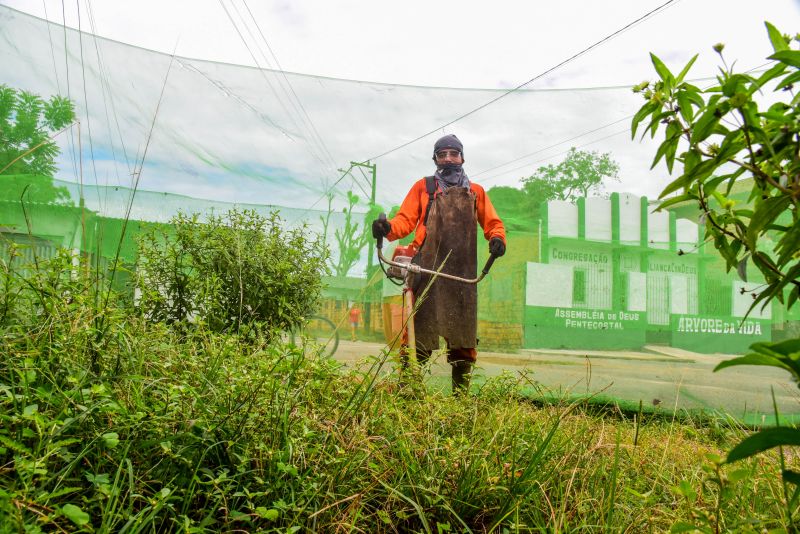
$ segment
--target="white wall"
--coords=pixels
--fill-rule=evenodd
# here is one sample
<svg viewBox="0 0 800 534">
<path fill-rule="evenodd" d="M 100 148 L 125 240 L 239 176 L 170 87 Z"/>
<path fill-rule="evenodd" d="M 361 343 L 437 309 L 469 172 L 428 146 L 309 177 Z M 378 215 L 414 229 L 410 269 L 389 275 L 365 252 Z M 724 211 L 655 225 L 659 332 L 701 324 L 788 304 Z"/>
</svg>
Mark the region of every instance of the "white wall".
<svg viewBox="0 0 800 534">
<path fill-rule="evenodd" d="M 666 212 L 655 212 L 653 213 L 648 213 L 648 243 L 650 248 L 669 249 L 669 214 Z"/>
<path fill-rule="evenodd" d="M 641 197 L 627 193 L 620 193 L 619 198 L 620 228 L 620 240 L 623 244 L 630 245 L 639 245 L 641 237 Z"/>
<path fill-rule="evenodd" d="M 610 242 L 612 237 L 611 204 L 610 200 L 602 198 L 594 197 L 585 199 L 585 238 L 588 240 Z"/>
<path fill-rule="evenodd" d="M 569 237 L 578 238 L 578 210 L 576 205 L 565 201 L 552 201 L 548 203 L 548 232 L 550 236 Z"/>
<path fill-rule="evenodd" d="M 627 311 L 636 311 L 645 312 L 647 309 L 647 276 L 645 273 L 630 271 L 628 273 L 628 288 Z"/>
<path fill-rule="evenodd" d="M 696 223 L 686 219 L 676 219 L 676 235 L 677 247 L 685 253 L 697 253 L 698 235 L 698 227 Z"/>
<path fill-rule="evenodd" d="M 527 266 L 526 287 L 526 305 L 530 306 L 553 307 L 572 307 L 573 281 L 573 271 L 572 266 L 535 263 L 529 262 Z"/>
</svg>

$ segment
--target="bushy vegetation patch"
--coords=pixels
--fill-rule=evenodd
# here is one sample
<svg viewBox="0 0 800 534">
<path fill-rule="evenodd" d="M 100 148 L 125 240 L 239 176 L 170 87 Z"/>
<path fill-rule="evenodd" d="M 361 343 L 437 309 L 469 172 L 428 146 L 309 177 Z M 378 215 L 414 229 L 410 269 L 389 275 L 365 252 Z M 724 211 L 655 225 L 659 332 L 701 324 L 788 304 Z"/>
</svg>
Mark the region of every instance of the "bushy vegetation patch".
<svg viewBox="0 0 800 534">
<path fill-rule="evenodd" d="M 523 383 L 506 377 L 486 383 L 477 395 L 459 398 L 432 393 L 410 399 L 397 389 L 396 379 L 378 372 L 385 362 L 379 356 L 359 370 L 344 370 L 334 361 L 309 354 L 275 336 L 247 340 L 206 328 L 174 329 L 130 312 L 123 299 L 108 299 L 103 337 L 97 340 L 95 301 L 78 276 L 66 276 L 59 292 L 20 291 L 4 321 L 0 349 L 0 531 L 196 532 L 243 531 L 483 532 L 524 531 L 595 532 L 661 532 L 680 522 L 739 529 L 778 526 L 781 496 L 774 458 L 758 458 L 733 475 L 720 466 L 718 447 L 741 433 L 733 426 L 717 430 L 659 419 L 636 426 L 625 419 L 605 419 L 572 405 L 537 407 L 515 395 Z M 93 368 L 93 351 L 102 354 Z"/>
<path fill-rule="evenodd" d="M 486 381 L 470 395 L 456 398 L 419 387 L 399 389 L 396 376 L 386 373 L 388 355 L 376 355 L 351 369 L 287 342 L 291 338 L 275 328 L 218 328 L 207 321 L 157 321 L 131 294 L 114 293 L 108 276 L 91 271 L 84 260 L 68 252 L 20 266 L 18 251 L 10 245 L 0 265 L 0 532 L 576 532 L 753 531 L 789 525 L 779 472 L 788 465 L 768 453 L 727 467 L 720 458 L 721 451 L 745 432 L 735 425 L 704 426 L 667 419 L 609 418 L 568 401 L 537 406 L 520 395 L 532 377 L 505 375 Z"/>
</svg>

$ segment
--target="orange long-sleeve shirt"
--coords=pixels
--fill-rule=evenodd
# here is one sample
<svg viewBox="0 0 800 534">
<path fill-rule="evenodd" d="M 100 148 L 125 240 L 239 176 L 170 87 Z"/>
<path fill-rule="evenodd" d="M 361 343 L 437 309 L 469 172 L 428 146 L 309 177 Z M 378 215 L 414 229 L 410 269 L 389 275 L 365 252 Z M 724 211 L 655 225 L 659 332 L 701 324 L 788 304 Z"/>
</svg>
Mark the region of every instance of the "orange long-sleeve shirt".
<svg viewBox="0 0 800 534">
<path fill-rule="evenodd" d="M 429 200 L 424 177 L 414 184 L 402 203 L 399 211 L 389 222 L 392 228 L 386 239 L 390 241 L 403 238 L 416 229 L 415 238 L 412 244 L 418 251 L 426 235 L 426 230 L 423 221 Z M 506 242 L 504 226 L 485 191 L 482 186 L 471 182 L 469 187 L 476 197 L 476 214 L 478 222 L 483 230 L 485 239 L 489 240 L 493 237 L 498 237 Z M 437 194 L 442 190 L 438 189 Z"/>
</svg>

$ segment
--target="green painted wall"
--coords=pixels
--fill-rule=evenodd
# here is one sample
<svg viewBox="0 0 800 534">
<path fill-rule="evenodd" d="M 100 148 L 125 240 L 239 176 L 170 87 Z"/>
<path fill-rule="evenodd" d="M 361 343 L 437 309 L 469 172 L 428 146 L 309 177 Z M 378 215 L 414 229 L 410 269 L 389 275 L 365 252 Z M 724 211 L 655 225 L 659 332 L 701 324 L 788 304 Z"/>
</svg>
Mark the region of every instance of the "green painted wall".
<svg viewBox="0 0 800 534">
<path fill-rule="evenodd" d="M 641 348 L 645 344 L 646 316 L 645 312 L 633 312 L 571 308 L 525 306 L 525 324 L 524 345 L 528 348 L 579 349 L 599 349 L 612 350 Z"/>
<path fill-rule="evenodd" d="M 693 315 L 672 315 L 671 319 L 672 341 L 672 346 L 702 353 L 722 353 L 739 354 L 752 343 L 771 340 L 771 321 L 759 319 L 747 319 L 743 320 L 727 316 Z"/>
</svg>

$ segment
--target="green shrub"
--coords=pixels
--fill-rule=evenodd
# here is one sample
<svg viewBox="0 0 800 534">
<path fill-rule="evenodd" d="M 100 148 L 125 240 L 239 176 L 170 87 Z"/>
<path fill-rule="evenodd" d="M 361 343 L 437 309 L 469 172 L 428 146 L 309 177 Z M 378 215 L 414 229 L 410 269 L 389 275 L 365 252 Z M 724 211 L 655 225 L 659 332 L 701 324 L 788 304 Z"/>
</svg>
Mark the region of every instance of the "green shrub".
<svg viewBox="0 0 800 534">
<path fill-rule="evenodd" d="M 322 288 L 321 276 L 326 273 L 327 250 L 305 227 L 285 229 L 277 212 L 265 218 L 253 211 L 233 210 L 222 216 L 210 216 L 202 223 L 197 215 L 180 215 L 174 218 L 169 226 L 150 229 L 140 239 L 137 287 L 140 293 L 139 305 L 148 319 L 175 324 L 193 320 L 205 323 L 214 331 L 238 332 L 251 331 L 267 332 L 292 328 L 302 323 L 316 309 Z"/>
</svg>

